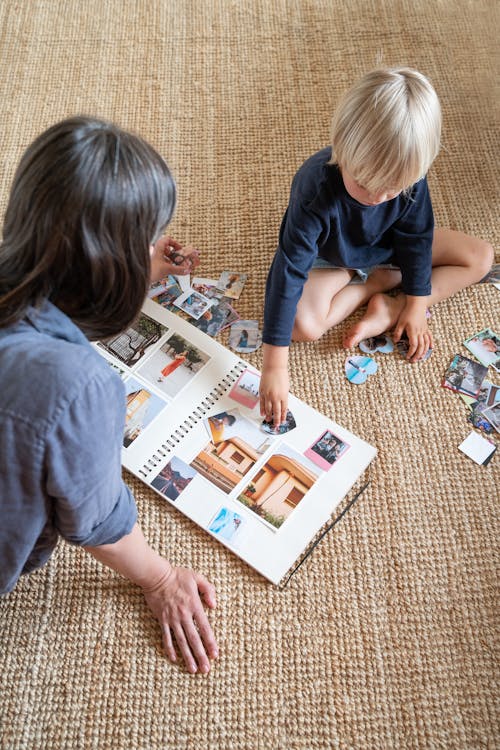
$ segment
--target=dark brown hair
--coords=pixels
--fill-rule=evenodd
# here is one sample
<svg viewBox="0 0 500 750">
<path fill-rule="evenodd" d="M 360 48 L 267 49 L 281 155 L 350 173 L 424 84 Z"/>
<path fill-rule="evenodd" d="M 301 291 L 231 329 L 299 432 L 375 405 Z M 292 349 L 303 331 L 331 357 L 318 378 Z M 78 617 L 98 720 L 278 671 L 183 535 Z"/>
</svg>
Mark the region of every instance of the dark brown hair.
<svg viewBox="0 0 500 750">
<path fill-rule="evenodd" d="M 0 326 L 6 326 L 23 317 L 29 306 L 39 306 L 47 298 L 69 316 L 90 339 L 104 338 L 117 334 L 129 326 L 138 314 L 148 288 L 150 273 L 150 244 L 157 240 L 171 219 L 175 204 L 175 184 L 166 163 L 150 145 L 140 138 L 106 121 L 80 116 L 59 122 L 40 135 L 26 150 L 15 174 L 5 215 L 2 243 L 0 247 Z"/>
</svg>

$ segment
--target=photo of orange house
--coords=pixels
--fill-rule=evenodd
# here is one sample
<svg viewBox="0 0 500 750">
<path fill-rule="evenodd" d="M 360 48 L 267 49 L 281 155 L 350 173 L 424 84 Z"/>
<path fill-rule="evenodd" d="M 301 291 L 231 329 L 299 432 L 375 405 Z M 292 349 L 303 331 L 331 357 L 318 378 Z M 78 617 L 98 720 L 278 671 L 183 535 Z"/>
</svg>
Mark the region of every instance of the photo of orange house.
<svg viewBox="0 0 500 750">
<path fill-rule="evenodd" d="M 210 441 L 190 464 L 193 468 L 223 491 L 229 493 L 242 479 L 253 466 L 260 455 L 258 451 L 239 437 L 233 436 L 224 439 L 216 445 Z"/>
<path fill-rule="evenodd" d="M 314 484 L 318 476 L 312 463 L 306 458 L 287 446 L 281 446 L 281 451 L 273 454 L 257 472 L 243 492 L 237 499 L 248 508 L 258 514 L 264 520 L 275 528 L 279 528 L 299 504 Z"/>
</svg>

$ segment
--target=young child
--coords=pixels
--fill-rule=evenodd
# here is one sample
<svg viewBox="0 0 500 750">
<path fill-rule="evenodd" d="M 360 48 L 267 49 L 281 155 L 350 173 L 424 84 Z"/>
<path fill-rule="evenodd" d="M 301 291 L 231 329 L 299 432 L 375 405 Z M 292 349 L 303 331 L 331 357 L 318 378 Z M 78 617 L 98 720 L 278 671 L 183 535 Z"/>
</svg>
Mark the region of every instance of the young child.
<svg viewBox="0 0 500 750">
<path fill-rule="evenodd" d="M 165 651 L 176 662 L 176 643 L 189 672 L 207 672 L 218 648 L 202 603 L 215 607 L 214 586 L 198 573 L 172 565 L 149 547 L 138 525 L 134 499 L 121 477 L 120 455 L 125 421 L 125 387 L 117 374 L 88 342 L 118 335 L 137 317 L 151 281 L 190 270 L 182 265 L 183 248 L 174 239 L 161 237 L 171 218 L 175 202 L 175 186 L 167 165 L 148 143 L 108 122 L 78 116 L 58 123 L 39 136 L 26 151 L 15 174 L 6 212 L 0 255 L 0 424 L 2 439 L 0 458 L 0 595 L 12 590 L 20 576 L 46 563 L 60 537 L 82 547 L 95 558 L 142 587 L 147 603 L 161 624 Z M 174 249 L 175 263 L 168 259 Z"/>
<path fill-rule="evenodd" d="M 263 337 L 263 367 L 260 391 L 261 413 L 278 424 L 286 415 L 288 392 L 288 348 L 290 340 L 313 341 L 368 302 L 364 318 L 345 333 L 344 346 L 353 348 L 363 339 L 376 336 L 394 328 L 395 343 L 406 333 L 409 340 L 408 360 L 415 362 L 422 359 L 433 344 L 427 321 L 429 306 L 482 279 L 492 266 L 493 250 L 487 243 L 453 230 L 435 229 L 426 173 L 440 150 L 441 113 L 437 95 L 428 80 L 419 72 L 405 68 L 382 68 L 368 73 L 344 96 L 333 118 L 332 144 L 306 160 L 293 179 L 288 207 L 282 222 L 278 247 L 267 280 Z M 401 285 L 401 291 L 392 297 L 384 293 Z"/>
</svg>

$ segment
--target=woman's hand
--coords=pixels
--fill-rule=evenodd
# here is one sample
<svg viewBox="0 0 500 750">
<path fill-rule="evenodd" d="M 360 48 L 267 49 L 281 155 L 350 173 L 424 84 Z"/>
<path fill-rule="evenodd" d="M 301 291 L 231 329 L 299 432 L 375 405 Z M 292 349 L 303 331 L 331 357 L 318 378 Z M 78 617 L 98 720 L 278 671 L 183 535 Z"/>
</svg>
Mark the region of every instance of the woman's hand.
<svg viewBox="0 0 500 750">
<path fill-rule="evenodd" d="M 407 359 L 412 363 L 420 360 L 425 356 L 429 349 L 433 349 L 433 340 L 432 335 L 428 327 L 427 316 L 427 297 L 413 297 L 408 295 L 406 303 L 400 315 L 395 328 L 393 336 L 394 343 L 398 342 L 405 331 L 409 341 L 409 347 L 407 355 Z"/>
<path fill-rule="evenodd" d="M 199 251 L 190 246 L 182 247 L 177 241 L 172 238 L 167 236 L 162 236 L 152 248 L 151 261 L 151 283 L 157 282 L 169 275 L 187 275 L 200 264 Z"/>
<path fill-rule="evenodd" d="M 148 605 L 160 624 L 165 652 L 172 662 L 177 662 L 176 644 L 188 670 L 192 673 L 200 672 L 208 673 L 210 669 L 210 660 L 219 657 L 215 638 L 204 609 L 204 604 L 211 608 L 216 606 L 215 590 L 212 584 L 202 575 L 186 568 L 169 566 L 158 582 L 151 587 L 142 589 Z"/>
<path fill-rule="evenodd" d="M 111 544 L 85 547 L 86 551 L 99 561 L 140 586 L 149 606 L 161 625 L 164 649 L 172 661 L 177 661 L 175 649 L 176 643 L 189 672 L 207 673 L 210 669 L 210 659 L 218 658 L 218 650 L 214 635 L 204 609 L 204 604 L 211 608 L 216 607 L 215 588 L 204 576 L 192 570 L 173 566 L 149 546 L 137 522 L 129 534 Z"/>
</svg>

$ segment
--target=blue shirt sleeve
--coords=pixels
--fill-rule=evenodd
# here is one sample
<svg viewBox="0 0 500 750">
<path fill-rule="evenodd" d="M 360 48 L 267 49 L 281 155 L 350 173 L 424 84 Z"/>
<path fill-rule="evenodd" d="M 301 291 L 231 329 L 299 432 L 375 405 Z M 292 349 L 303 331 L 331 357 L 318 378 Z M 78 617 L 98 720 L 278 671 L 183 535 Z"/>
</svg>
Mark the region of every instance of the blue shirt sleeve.
<svg viewBox="0 0 500 750">
<path fill-rule="evenodd" d="M 54 524 L 61 536 L 69 542 L 79 545 L 92 546 L 114 543 L 131 531 L 135 523 L 137 514 L 133 496 L 123 481 L 121 474 L 121 450 L 125 418 L 125 394 L 122 382 L 111 369 L 99 368 L 72 399 L 61 404 L 61 412 L 47 438 L 45 459 L 46 473 L 46 488 L 54 509 Z"/>
<path fill-rule="evenodd" d="M 434 221 L 431 201 L 426 178 L 416 183 L 409 199 L 407 209 L 395 224 L 392 230 L 392 242 L 395 263 L 400 267 L 402 275 L 402 288 L 405 294 L 417 296 L 428 296 L 431 292 L 432 252 Z"/>
<path fill-rule="evenodd" d="M 280 346 L 289 346 L 297 305 L 310 269 L 318 253 L 318 243 L 323 231 L 323 223 L 320 217 L 311 206 L 310 202 L 299 194 L 296 184 L 292 184 L 290 201 L 282 222 L 279 237 L 279 244 L 270 269 L 266 285 L 263 338 L 264 343 Z"/>
</svg>

